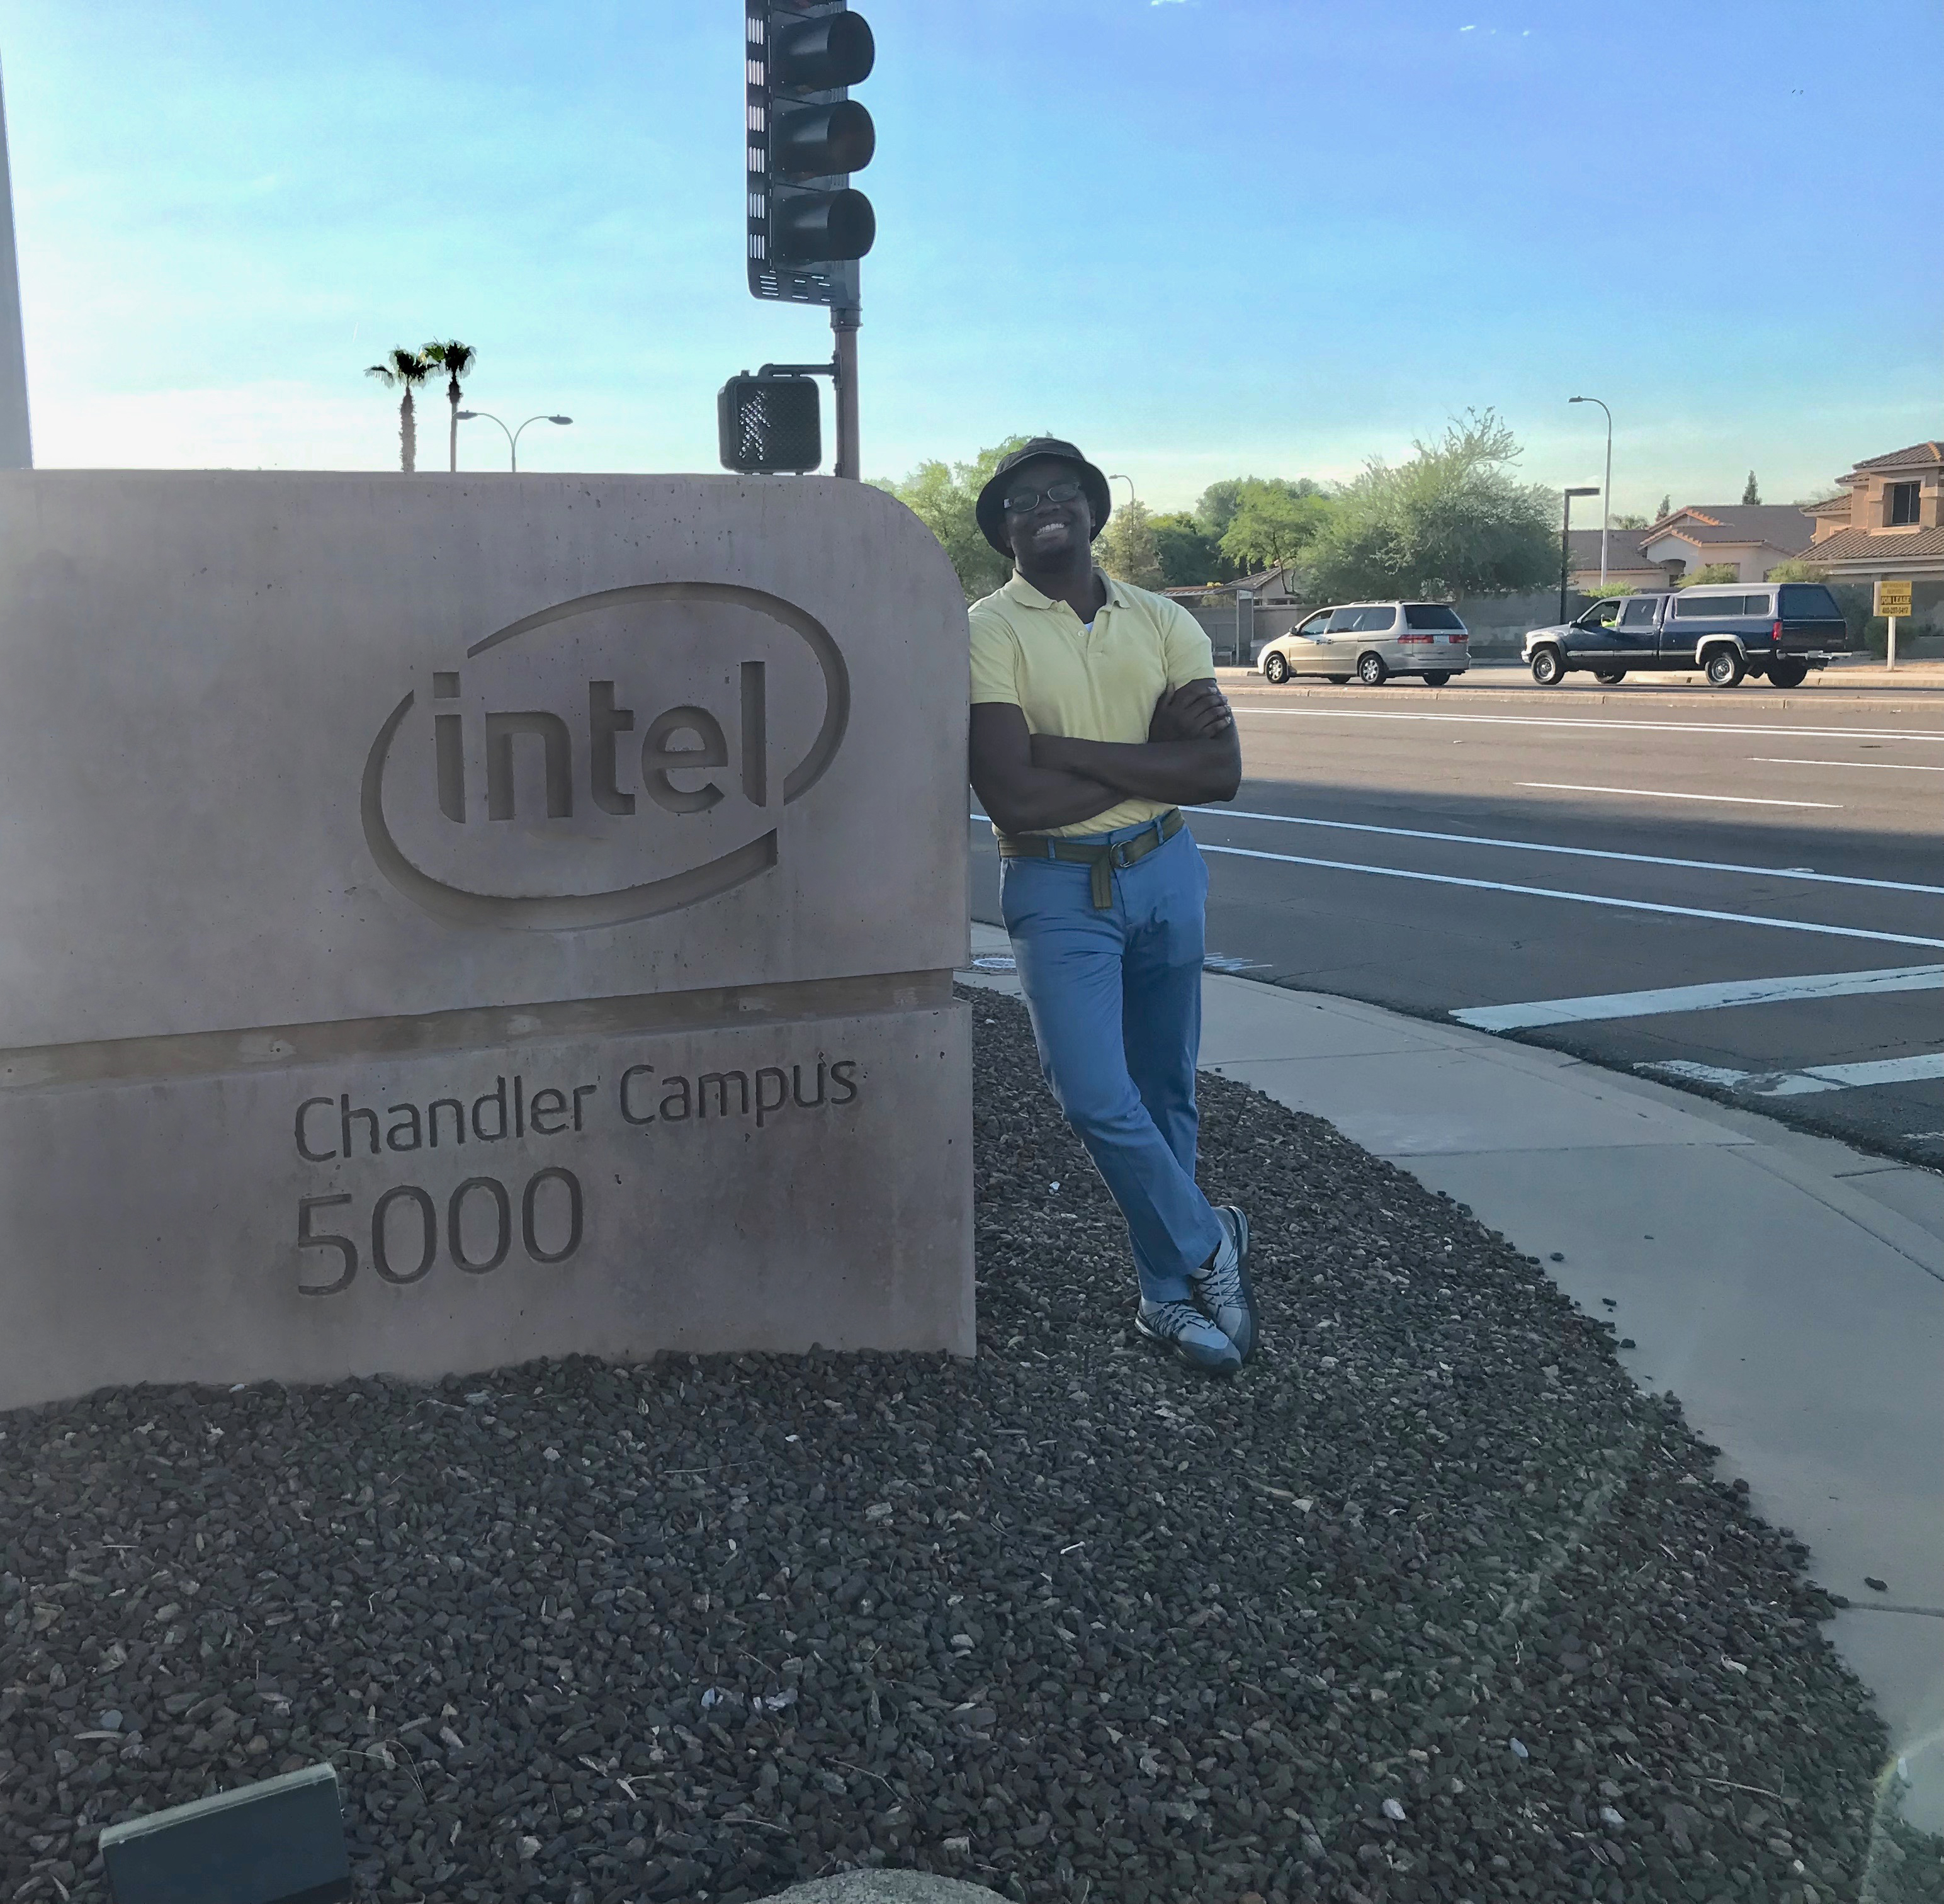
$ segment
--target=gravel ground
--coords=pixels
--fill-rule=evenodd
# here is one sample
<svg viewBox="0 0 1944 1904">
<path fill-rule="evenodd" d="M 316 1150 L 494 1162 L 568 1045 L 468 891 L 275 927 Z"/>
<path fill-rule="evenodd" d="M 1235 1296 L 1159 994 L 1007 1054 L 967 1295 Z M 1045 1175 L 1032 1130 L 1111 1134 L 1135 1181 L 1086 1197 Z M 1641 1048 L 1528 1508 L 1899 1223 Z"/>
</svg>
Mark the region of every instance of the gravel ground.
<svg viewBox="0 0 1944 1904">
<path fill-rule="evenodd" d="M 371 1894 L 403 1899 L 748 1899 L 851 1866 L 909 1865 L 989 1885 L 1012 1899 L 1400 1904 L 1413 1899 L 1907 1899 L 1944 1898 L 1940 1845 L 1885 1822 L 1883 1728 L 1819 1631 L 1831 1601 L 1800 1576 L 1801 1547 L 1753 1518 L 1668 1401 L 1638 1397 L 1613 1358 L 1606 1327 L 1573 1311 L 1529 1257 L 1328 1129 L 1219 1078 L 1205 1087 L 1207 1185 L 1252 1210 L 1267 1330 L 1258 1361 L 1226 1385 L 1197 1380 L 1131 1334 L 1132 1284 L 1118 1217 L 1040 1085 L 1019 1007 L 976 995 L 981 1354 L 975 1364 L 912 1357 L 669 1359 L 635 1370 L 540 1363 L 425 1389 L 374 1380 L 318 1389 L 136 1389 L 0 1419 L 0 1896 L 101 1898 L 101 1826 L 330 1755 L 344 1775 L 355 1866 Z"/>
</svg>

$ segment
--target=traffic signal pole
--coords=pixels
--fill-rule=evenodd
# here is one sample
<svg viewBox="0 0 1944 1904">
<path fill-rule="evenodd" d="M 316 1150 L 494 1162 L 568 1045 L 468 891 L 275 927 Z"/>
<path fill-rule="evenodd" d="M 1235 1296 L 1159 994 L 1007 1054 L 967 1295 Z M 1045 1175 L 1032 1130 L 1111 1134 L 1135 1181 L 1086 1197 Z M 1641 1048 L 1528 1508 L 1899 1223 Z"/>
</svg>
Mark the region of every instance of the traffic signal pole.
<svg viewBox="0 0 1944 1904">
<path fill-rule="evenodd" d="M 857 371 L 860 312 L 857 307 L 832 307 L 831 315 L 835 346 L 834 372 L 836 443 L 832 473 L 839 478 L 860 480 Z"/>
<path fill-rule="evenodd" d="M 843 0 L 744 0 L 747 267 L 749 289 L 756 298 L 826 306 L 830 313 L 836 437 L 833 472 L 841 479 L 860 480 L 857 337 L 861 309 L 859 263 L 875 241 L 876 216 L 868 198 L 850 184 L 852 175 L 872 162 L 876 133 L 867 108 L 850 98 L 850 88 L 869 77 L 875 62 L 875 42 L 868 23 Z M 795 460 L 814 439 L 814 428 L 783 435 L 771 426 L 797 393 L 767 390 L 746 375 L 724 386 L 718 402 L 724 466 L 755 473 L 814 466 Z M 817 367 L 799 366 L 776 374 L 817 374 Z"/>
</svg>

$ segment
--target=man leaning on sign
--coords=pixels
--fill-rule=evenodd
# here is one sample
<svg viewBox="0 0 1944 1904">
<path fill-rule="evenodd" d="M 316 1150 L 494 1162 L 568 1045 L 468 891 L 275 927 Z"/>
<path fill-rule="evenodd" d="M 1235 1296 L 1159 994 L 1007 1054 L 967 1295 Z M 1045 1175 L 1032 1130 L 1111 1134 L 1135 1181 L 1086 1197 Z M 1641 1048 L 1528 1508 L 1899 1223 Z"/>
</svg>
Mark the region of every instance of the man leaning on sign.
<svg viewBox="0 0 1944 1904">
<path fill-rule="evenodd" d="M 1196 1097 L 1207 871 L 1177 805 L 1232 799 L 1241 777 L 1238 737 L 1217 682 L 1209 638 L 1179 604 L 1107 577 L 1094 564 L 1091 546 L 1112 509 L 1106 478 L 1071 443 L 1041 438 L 1004 460 L 977 499 L 977 520 L 990 544 L 1016 564 L 1011 579 L 971 607 L 970 780 L 998 838 L 1002 908 L 1047 1082 L 1126 1218 L 1140 1288 L 1136 1327 L 1201 1371 L 1230 1374 L 1255 1351 L 1260 1323 L 1249 1269 L 1248 1225 L 1239 1207 L 1211 1206 L 1195 1183 Z"/>
</svg>

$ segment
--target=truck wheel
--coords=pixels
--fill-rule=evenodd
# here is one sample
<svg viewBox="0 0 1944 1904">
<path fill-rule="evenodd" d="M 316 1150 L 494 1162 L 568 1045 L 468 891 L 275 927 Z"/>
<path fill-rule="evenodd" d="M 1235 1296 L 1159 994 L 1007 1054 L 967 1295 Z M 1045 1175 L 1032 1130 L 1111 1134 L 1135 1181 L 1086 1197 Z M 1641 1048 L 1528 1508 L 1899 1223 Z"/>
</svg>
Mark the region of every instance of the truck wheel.
<svg viewBox="0 0 1944 1904">
<path fill-rule="evenodd" d="M 1626 671 L 1623 669 L 1607 669 L 1594 670 L 1594 680 L 1602 686 L 1611 686 L 1618 684 L 1624 680 Z"/>
<path fill-rule="evenodd" d="M 1563 659 L 1558 650 L 1551 647 L 1543 647 L 1533 654 L 1530 664 L 1532 677 L 1537 684 L 1545 687 L 1558 684 L 1564 672 Z"/>
<path fill-rule="evenodd" d="M 1731 687 L 1741 683 L 1746 671 L 1741 653 L 1732 647 L 1721 647 L 1709 652 L 1704 663 L 1705 675 L 1710 684 L 1718 687 Z"/>
<path fill-rule="evenodd" d="M 1364 684 L 1374 687 L 1383 684 L 1387 678 L 1389 671 L 1382 657 L 1374 653 L 1367 653 L 1360 658 L 1357 669 L 1358 677 Z"/>
<path fill-rule="evenodd" d="M 1266 678 L 1271 684 L 1281 685 L 1289 679 L 1290 672 L 1286 658 L 1280 652 L 1271 652 L 1263 661 L 1263 671 Z"/>
<path fill-rule="evenodd" d="M 1797 662 L 1776 662 L 1770 664 L 1767 671 L 1767 678 L 1771 684 L 1785 689 L 1792 689 L 1801 685 L 1807 678 L 1809 671 L 1806 663 Z"/>
<path fill-rule="evenodd" d="M 1426 684 L 1434 688 L 1439 688 L 1447 684 L 1452 677 L 1448 672 L 1441 670 L 1426 671 L 1420 678 Z"/>
</svg>

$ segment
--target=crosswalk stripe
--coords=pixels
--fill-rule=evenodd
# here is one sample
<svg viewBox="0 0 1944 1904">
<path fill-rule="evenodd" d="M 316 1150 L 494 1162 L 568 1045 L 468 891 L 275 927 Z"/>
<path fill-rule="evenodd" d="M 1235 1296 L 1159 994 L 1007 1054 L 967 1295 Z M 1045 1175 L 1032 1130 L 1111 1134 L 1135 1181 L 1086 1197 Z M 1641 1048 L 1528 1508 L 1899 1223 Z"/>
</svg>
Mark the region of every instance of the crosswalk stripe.
<svg viewBox="0 0 1944 1904">
<path fill-rule="evenodd" d="M 1638 1070 L 1737 1090 L 1758 1097 L 1789 1097 L 1944 1078 L 1944 1053 L 1927 1053 L 1895 1059 L 1815 1066 L 1795 1072 L 1761 1072 L 1739 1071 L 1685 1060 L 1652 1061 L 1635 1065 Z"/>
<path fill-rule="evenodd" d="M 1470 1027 L 1493 1032 L 1721 1009 L 1793 1001 L 1944 989 L 1944 964 L 1903 967 L 1721 982 L 1456 1009 L 1450 1016 Z"/>
</svg>

